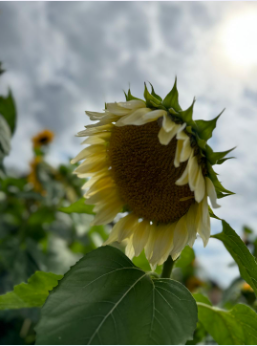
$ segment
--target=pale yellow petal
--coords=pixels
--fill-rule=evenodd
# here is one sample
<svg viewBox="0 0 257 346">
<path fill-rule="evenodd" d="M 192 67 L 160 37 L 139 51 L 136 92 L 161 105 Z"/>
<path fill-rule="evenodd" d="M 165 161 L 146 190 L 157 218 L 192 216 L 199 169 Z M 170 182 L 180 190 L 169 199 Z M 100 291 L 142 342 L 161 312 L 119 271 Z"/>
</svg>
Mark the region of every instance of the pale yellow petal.
<svg viewBox="0 0 257 346">
<path fill-rule="evenodd" d="M 107 164 L 106 158 L 106 154 L 105 153 L 103 154 L 98 154 L 92 157 L 87 158 L 87 159 L 74 170 L 74 173 L 91 173 L 99 171 L 105 168 Z"/>
<path fill-rule="evenodd" d="M 134 228 L 133 244 L 135 255 L 135 256 L 139 256 L 146 244 L 148 240 L 150 233 L 150 225 L 149 221 L 143 220 L 142 222 L 138 222 L 136 226 Z"/>
<path fill-rule="evenodd" d="M 156 234 L 153 247 L 152 255 L 150 261 L 150 262 L 153 266 L 158 265 L 160 265 L 164 263 L 172 250 L 174 245 L 173 240 L 176 223 L 173 223 L 165 225 L 160 225 L 156 226 L 155 230 Z"/>
<path fill-rule="evenodd" d="M 144 117 L 145 114 L 151 112 L 151 109 L 147 108 L 140 108 L 129 115 L 121 118 L 115 123 L 115 126 L 119 126 L 134 125 L 142 125 L 148 122 Z"/>
<path fill-rule="evenodd" d="M 89 116 L 90 120 L 99 120 L 105 116 L 106 116 L 106 113 L 102 113 L 96 112 L 86 111 L 85 113 Z"/>
<path fill-rule="evenodd" d="M 121 241 L 129 237 L 133 232 L 135 227 L 137 227 L 138 221 L 138 217 L 136 216 L 132 213 L 131 213 L 124 217 L 125 221 L 121 230 L 120 231 L 119 237 L 119 241 Z"/>
<path fill-rule="evenodd" d="M 196 202 L 200 203 L 204 197 L 205 195 L 205 180 L 203 176 L 201 167 L 199 167 L 199 168 L 196 180 L 195 189 L 194 193 Z"/>
<path fill-rule="evenodd" d="M 184 162 L 188 160 L 190 156 L 193 151 L 192 147 L 191 149 L 190 140 L 188 136 L 186 140 L 185 138 L 182 149 L 180 156 L 180 162 Z"/>
<path fill-rule="evenodd" d="M 220 206 L 221 205 L 217 204 L 217 194 L 214 186 L 210 178 L 206 177 L 205 176 L 205 180 L 206 186 L 207 194 L 209 197 L 213 208 L 219 208 Z"/>
<path fill-rule="evenodd" d="M 132 110 L 140 108 L 146 108 L 146 103 L 144 101 L 138 100 L 129 100 L 131 101 L 123 102 L 118 102 L 118 105 L 121 107 Z"/>
<path fill-rule="evenodd" d="M 112 204 L 107 206 L 103 206 L 103 208 L 98 211 L 92 223 L 94 225 L 104 225 L 110 223 L 122 209 L 123 205 L 122 203 L 118 202 Z"/>
<path fill-rule="evenodd" d="M 188 165 L 189 167 L 188 163 L 184 171 L 181 176 L 175 183 L 177 186 L 182 186 L 188 183 Z"/>
<path fill-rule="evenodd" d="M 197 212 L 196 221 L 197 231 L 201 237 L 205 246 L 207 245 L 210 235 L 210 219 L 208 207 L 207 198 L 206 196 L 198 205 Z"/>
<path fill-rule="evenodd" d="M 164 131 L 169 132 L 173 129 L 174 126 L 179 126 L 177 125 L 172 121 L 170 116 L 166 113 L 163 118 L 162 129 L 163 127 Z"/>
<path fill-rule="evenodd" d="M 151 121 L 156 120 L 162 116 L 164 116 L 168 113 L 166 111 L 162 110 L 156 110 L 152 111 L 145 115 L 144 116 L 145 119 Z"/>
<path fill-rule="evenodd" d="M 195 189 L 196 180 L 199 169 L 199 167 L 196 156 L 192 156 L 194 155 L 190 156 L 188 163 L 189 167 L 188 172 L 189 182 L 189 186 L 191 191 L 194 191 Z"/>
<path fill-rule="evenodd" d="M 87 128 L 84 130 L 79 132 L 76 136 L 79 137 L 91 136 L 102 132 L 111 131 L 111 130 L 114 125 L 112 124 L 107 124 L 100 126 L 91 128 Z"/>
<path fill-rule="evenodd" d="M 125 250 L 125 252 L 126 256 L 132 260 L 135 255 L 135 253 L 133 245 L 133 239 L 134 235 L 133 233 L 127 241 L 127 244 Z"/>
<path fill-rule="evenodd" d="M 188 235 L 188 244 L 191 248 L 192 247 L 195 241 L 197 232 L 196 222 L 197 208 L 197 204 L 192 204 L 194 205 L 191 205 L 186 215 L 186 220 Z"/>
<path fill-rule="evenodd" d="M 177 223 L 174 231 L 173 242 L 173 248 L 171 252 L 171 257 L 172 255 L 173 260 L 177 259 L 177 258 L 186 245 L 188 241 L 188 233 L 187 228 L 186 217 L 185 215 L 179 219 Z"/>
<path fill-rule="evenodd" d="M 106 151 L 106 146 L 104 145 L 99 144 L 97 145 L 92 145 L 83 149 L 75 158 L 71 160 L 71 164 L 77 163 L 79 161 L 83 159 L 85 159 L 90 156 L 93 155 L 100 153 L 102 153 Z"/>
<path fill-rule="evenodd" d="M 183 140 L 178 140 L 177 143 L 176 152 L 175 154 L 174 165 L 176 168 L 179 167 L 180 163 L 180 157 L 183 146 Z"/>
<path fill-rule="evenodd" d="M 114 103 L 107 103 L 106 108 L 107 106 L 107 111 L 115 115 L 122 116 L 123 116 L 127 115 L 131 113 L 131 109 L 128 109 L 123 107 L 119 105 L 120 104 L 116 102 Z"/>
</svg>

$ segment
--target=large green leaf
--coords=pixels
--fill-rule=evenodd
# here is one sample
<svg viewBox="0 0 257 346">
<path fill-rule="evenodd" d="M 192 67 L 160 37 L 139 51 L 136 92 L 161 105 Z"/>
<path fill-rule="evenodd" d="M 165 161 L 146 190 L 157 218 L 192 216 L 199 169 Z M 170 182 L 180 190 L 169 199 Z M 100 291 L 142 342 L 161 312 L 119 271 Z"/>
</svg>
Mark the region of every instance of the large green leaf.
<svg viewBox="0 0 257 346">
<path fill-rule="evenodd" d="M 64 277 L 58 286 L 52 291 L 43 308 L 40 322 L 36 328 L 37 336 L 37 344 L 182 344 L 192 337 L 196 327 L 197 317 L 197 309 L 195 301 L 189 292 L 182 284 L 170 279 L 154 279 L 137 267 L 118 249 L 107 246 L 93 251 L 88 254 L 75 265 Z"/>
<path fill-rule="evenodd" d="M 34 274 L 28 279 L 28 283 L 22 283 L 15 286 L 13 291 L 0 296 L 0 310 L 11 309 L 15 309 L 37 307 L 41 307 L 44 303 L 48 295 L 50 290 L 58 284 L 58 280 L 62 279 L 62 275 L 58 275 L 51 273 L 47 273 L 38 271 Z"/>
<path fill-rule="evenodd" d="M 239 267 L 240 273 L 242 277 L 253 289 L 257 297 L 257 264 L 255 259 L 239 236 L 237 234 L 230 226 L 230 225 L 223 220 L 222 222 L 223 228 L 222 232 L 211 237 L 221 240 L 226 248 L 233 258 Z"/>
<path fill-rule="evenodd" d="M 60 207 L 58 210 L 62 212 L 70 214 L 71 213 L 81 213 L 94 215 L 95 214 L 93 211 L 94 206 L 85 204 L 85 199 L 83 198 L 79 199 L 79 200 L 67 207 Z"/>
<path fill-rule="evenodd" d="M 248 306 L 241 304 L 235 305 L 232 309 L 228 311 L 224 310 L 202 303 L 198 303 L 198 314 L 199 320 L 203 325 L 206 330 L 214 339 L 218 344 L 225 345 L 253 345 L 257 344 L 257 313 Z"/>
<path fill-rule="evenodd" d="M 12 134 L 14 133 L 16 124 L 16 109 L 15 104 L 11 91 L 9 90 L 7 97 L 0 96 L 0 114 L 4 117 L 8 124 L 11 130 Z"/>
</svg>

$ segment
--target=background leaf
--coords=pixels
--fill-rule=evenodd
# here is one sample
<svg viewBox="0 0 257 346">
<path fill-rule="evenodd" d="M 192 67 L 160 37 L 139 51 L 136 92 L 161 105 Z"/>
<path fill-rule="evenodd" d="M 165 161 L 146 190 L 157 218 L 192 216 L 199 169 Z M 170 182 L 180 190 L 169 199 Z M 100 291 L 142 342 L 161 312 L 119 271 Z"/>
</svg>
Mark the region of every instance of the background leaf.
<svg viewBox="0 0 257 346">
<path fill-rule="evenodd" d="M 78 213 L 89 214 L 94 215 L 95 213 L 93 211 L 94 206 L 85 204 L 85 198 L 84 198 L 79 199 L 79 200 L 67 207 L 60 207 L 58 210 L 62 212 L 69 213 L 67 214 L 74 213 Z"/>
<path fill-rule="evenodd" d="M 230 226 L 230 225 L 223 220 L 222 222 L 223 228 L 222 232 L 211 237 L 221 240 L 226 248 L 233 258 L 239 267 L 240 273 L 242 277 L 253 289 L 257 297 L 257 264 L 255 259 L 239 236 L 237 234 Z"/>
<path fill-rule="evenodd" d="M 199 320 L 203 325 L 206 330 L 214 339 L 218 344 L 225 345 L 253 345 L 257 344 L 257 314 L 249 307 L 245 305 L 241 304 L 235 305 L 232 309 L 228 311 L 224 310 L 202 303 L 198 303 L 198 314 Z"/>
<path fill-rule="evenodd" d="M 12 135 L 13 134 L 15 130 L 16 124 L 16 110 L 15 103 L 11 92 L 10 89 L 7 97 L 0 96 L 0 114 L 4 117 L 8 124 L 11 130 Z"/>
<path fill-rule="evenodd" d="M 118 249 L 106 246 L 93 251 L 80 260 L 64 277 L 48 298 L 42 310 L 42 317 L 36 329 L 37 333 L 37 344 L 182 344 L 192 337 L 196 327 L 197 317 L 197 310 L 195 301 L 189 292 L 182 284 L 170 279 L 154 279 L 138 268 Z"/>
<path fill-rule="evenodd" d="M 62 279 L 62 275 L 58 275 L 51 273 L 39 272 L 39 271 L 34 274 L 28 279 L 28 283 L 22 283 L 14 287 L 13 291 L 0 296 L 0 310 L 11 309 L 17 309 L 35 307 L 41 307 L 44 303 L 48 295 L 50 290 L 58 284 L 58 280 Z"/>
</svg>

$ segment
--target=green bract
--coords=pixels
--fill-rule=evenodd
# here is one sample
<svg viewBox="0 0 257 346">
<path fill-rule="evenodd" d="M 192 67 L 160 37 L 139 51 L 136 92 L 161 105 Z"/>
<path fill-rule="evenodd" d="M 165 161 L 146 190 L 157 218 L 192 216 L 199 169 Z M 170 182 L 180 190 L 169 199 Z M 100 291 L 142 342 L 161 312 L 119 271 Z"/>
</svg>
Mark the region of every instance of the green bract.
<svg viewBox="0 0 257 346">
<path fill-rule="evenodd" d="M 164 99 L 157 95 L 151 83 L 151 93 L 150 94 L 145 83 L 144 96 L 146 103 L 146 107 L 153 109 L 161 109 L 166 110 L 174 122 L 180 124 L 186 123 L 187 125 L 184 131 L 190 136 L 191 146 L 195 148 L 199 161 L 205 162 L 206 174 L 213 182 L 218 198 L 222 198 L 229 195 L 234 194 L 234 193 L 224 188 L 218 179 L 217 175 L 212 166 L 216 164 L 220 164 L 233 157 L 226 157 L 234 148 L 221 152 L 214 152 L 207 142 L 212 136 L 213 131 L 216 127 L 217 120 L 220 117 L 224 110 L 219 115 L 213 119 L 208 121 L 204 120 L 193 120 L 193 110 L 195 102 L 195 98 L 190 107 L 183 111 L 179 104 L 179 95 L 177 87 L 177 79 L 176 77 L 172 90 L 168 93 Z M 124 93 L 127 101 L 134 100 L 139 100 L 138 98 L 134 97 L 129 88 L 128 93 Z"/>
</svg>

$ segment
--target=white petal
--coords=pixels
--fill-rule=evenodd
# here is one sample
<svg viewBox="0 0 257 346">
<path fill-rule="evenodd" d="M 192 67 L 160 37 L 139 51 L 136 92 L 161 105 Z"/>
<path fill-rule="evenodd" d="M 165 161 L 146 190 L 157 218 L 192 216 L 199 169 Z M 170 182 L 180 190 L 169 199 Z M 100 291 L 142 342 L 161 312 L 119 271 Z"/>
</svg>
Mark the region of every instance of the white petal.
<svg viewBox="0 0 257 346">
<path fill-rule="evenodd" d="M 151 256 L 150 262 L 153 266 L 158 265 L 160 265 L 164 263 L 172 250 L 174 245 L 173 240 L 174 236 L 174 232 L 176 223 L 173 223 L 165 225 L 160 225 L 156 226 L 155 230 L 156 234 L 152 253 L 152 258 Z"/>
<path fill-rule="evenodd" d="M 105 143 L 104 139 L 101 138 L 96 135 L 94 136 L 92 136 L 85 139 L 81 144 L 81 145 L 88 144 L 92 145 L 99 144 L 103 144 Z"/>
<path fill-rule="evenodd" d="M 74 173 L 91 173 L 96 172 L 101 170 L 107 166 L 106 155 L 106 153 L 101 154 L 103 153 L 92 156 L 88 158 L 74 170 Z"/>
<path fill-rule="evenodd" d="M 82 190 L 90 188 L 96 181 L 100 180 L 105 177 L 109 176 L 109 172 L 108 170 L 105 170 L 101 171 L 94 175 L 92 175 L 90 179 L 82 186 Z"/>
<path fill-rule="evenodd" d="M 190 156 L 188 163 L 189 167 L 188 173 L 189 179 L 189 186 L 191 191 L 194 191 L 195 189 L 196 180 L 199 169 L 199 164 L 198 166 L 197 158 L 191 154 L 191 158 Z"/>
<path fill-rule="evenodd" d="M 137 227 L 138 221 L 138 217 L 136 216 L 132 213 L 129 214 L 123 218 L 124 220 L 123 224 L 122 222 L 122 226 L 120 229 L 118 241 L 120 241 L 120 242 L 130 237 L 130 236 L 133 232 L 135 227 Z"/>
<path fill-rule="evenodd" d="M 181 131 L 177 134 L 176 138 L 179 139 L 184 140 L 188 140 L 189 138 L 189 137 L 184 131 Z"/>
<path fill-rule="evenodd" d="M 133 238 L 134 234 L 132 234 L 130 238 L 127 241 L 127 243 L 125 251 L 126 256 L 128 257 L 132 260 L 135 255 L 135 253 L 133 245 Z"/>
<path fill-rule="evenodd" d="M 205 180 L 203 176 L 201 167 L 199 167 L 199 168 L 196 180 L 195 189 L 194 193 L 196 202 L 200 203 L 204 197 L 205 195 Z"/>
<path fill-rule="evenodd" d="M 210 178 L 206 177 L 205 178 L 207 194 L 209 197 L 213 208 L 218 208 L 221 206 L 217 204 L 217 196 L 215 188 Z"/>
<path fill-rule="evenodd" d="M 83 159 L 85 159 L 90 156 L 93 155 L 101 153 L 106 152 L 106 146 L 104 145 L 98 144 L 100 145 L 92 145 L 88 147 L 83 149 L 75 158 L 71 160 L 71 164 L 73 164 Z"/>
<path fill-rule="evenodd" d="M 172 255 L 173 260 L 177 259 L 177 258 L 186 245 L 188 241 L 188 233 L 187 228 L 186 217 L 185 215 L 179 219 L 177 223 L 174 231 L 173 244 L 174 246 L 171 252 L 171 257 Z"/>
<path fill-rule="evenodd" d="M 93 223 L 91 224 L 96 225 L 102 225 L 110 223 L 121 210 L 122 210 L 123 204 L 119 202 L 116 202 L 111 205 L 105 206 L 99 211 L 98 212 L 94 219 Z"/>
<path fill-rule="evenodd" d="M 134 227 L 133 246 L 134 248 L 135 256 L 139 256 L 146 244 L 148 240 L 150 233 L 150 225 L 149 221 L 143 220 L 142 222 L 138 223 L 137 223 L 136 227 Z"/>
<path fill-rule="evenodd" d="M 142 125 L 148 122 L 144 117 L 145 114 L 151 112 L 151 109 L 147 108 L 142 108 L 135 111 L 129 115 L 123 117 L 116 122 L 115 126 L 135 125 Z"/>
<path fill-rule="evenodd" d="M 155 110 L 148 113 L 148 114 L 144 116 L 144 118 L 150 121 L 156 120 L 162 116 L 166 115 L 167 113 L 166 111 L 162 110 Z"/>
<path fill-rule="evenodd" d="M 111 114 L 111 115 L 106 116 L 102 118 L 99 122 L 92 124 L 86 126 L 87 129 L 92 128 L 98 127 L 101 126 L 108 124 L 112 124 L 111 123 L 116 121 L 120 118 L 118 116 L 114 115 Z"/>
<path fill-rule="evenodd" d="M 130 109 L 131 110 L 140 108 L 144 108 L 146 107 L 146 103 L 144 101 L 138 100 L 129 100 L 131 101 L 123 102 L 118 102 L 118 105 L 124 108 Z"/>
<path fill-rule="evenodd" d="M 99 120 L 103 117 L 106 116 L 106 113 L 102 113 L 96 112 L 86 111 L 85 113 L 89 116 L 90 120 Z"/>
<path fill-rule="evenodd" d="M 183 140 L 178 140 L 177 143 L 176 152 L 175 154 L 174 165 L 176 168 L 179 167 L 180 163 L 180 157 L 183 145 Z"/>
<path fill-rule="evenodd" d="M 197 227 L 197 231 L 201 237 L 205 246 L 207 245 L 210 235 L 210 219 L 208 207 L 207 198 L 205 197 L 198 206 L 197 211 L 196 223 Z"/>
<path fill-rule="evenodd" d="M 169 144 L 172 139 L 173 139 L 176 134 L 176 129 L 177 131 L 176 127 L 172 127 L 174 128 L 169 132 L 167 132 L 162 128 L 161 128 L 158 134 L 158 137 L 160 144 L 165 145 Z"/>
<path fill-rule="evenodd" d="M 197 206 L 198 205 L 194 204 L 192 205 L 191 205 L 186 215 L 186 219 L 188 234 L 188 244 L 191 248 L 192 247 L 195 241 L 197 232 L 196 223 Z"/>
<path fill-rule="evenodd" d="M 115 115 L 122 116 L 123 116 L 127 115 L 131 113 L 131 109 L 128 109 L 120 106 L 118 102 L 117 104 L 116 102 L 114 103 L 107 103 L 107 111 Z"/>
<path fill-rule="evenodd" d="M 108 125 L 104 125 L 92 128 L 88 128 L 85 130 L 79 132 L 76 136 L 79 137 L 91 136 L 96 134 L 112 130 L 113 124 L 106 124 Z"/>
<path fill-rule="evenodd" d="M 177 186 L 182 186 L 188 183 L 188 169 L 189 165 L 187 164 L 185 169 L 181 176 L 175 183 Z"/>
<path fill-rule="evenodd" d="M 168 114 L 165 114 L 163 118 L 162 128 L 167 132 L 170 132 L 173 128 L 175 126 L 179 126 L 177 125 L 173 122 Z"/>
<path fill-rule="evenodd" d="M 104 243 L 104 245 L 107 245 L 112 243 L 116 241 L 120 241 L 121 237 L 120 238 L 120 233 L 122 229 L 126 222 L 126 217 L 124 217 L 120 219 L 114 226 L 109 237 Z"/>
<path fill-rule="evenodd" d="M 192 147 L 191 149 L 190 140 L 188 136 L 186 140 L 184 140 L 184 141 L 180 157 L 180 162 L 184 162 L 188 160 L 190 156 L 193 151 Z"/>
</svg>

